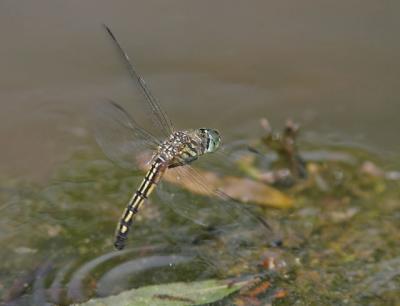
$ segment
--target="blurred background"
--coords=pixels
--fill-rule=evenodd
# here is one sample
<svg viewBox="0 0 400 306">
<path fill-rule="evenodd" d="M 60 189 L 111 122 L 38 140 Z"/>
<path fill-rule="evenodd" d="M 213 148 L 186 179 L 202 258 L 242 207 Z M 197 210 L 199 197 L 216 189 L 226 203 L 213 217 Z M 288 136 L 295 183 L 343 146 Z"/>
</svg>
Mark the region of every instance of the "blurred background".
<svg viewBox="0 0 400 306">
<path fill-rule="evenodd" d="M 302 125 L 305 139 L 364 146 L 385 155 L 398 151 L 399 112 L 400 42 L 398 36 L 400 3 L 396 1 L 351 0 L 347 1 L 260 1 L 242 2 L 222 1 L 49 1 L 16 1 L 4 0 L 0 2 L 0 148 L 0 172 L 2 176 L 23 178 L 44 182 L 51 172 L 74 151 L 87 143 L 90 106 L 97 101 L 113 98 L 134 114 L 137 107 L 131 97 L 128 75 L 100 24 L 105 23 L 111 26 L 153 91 L 177 126 L 181 128 L 207 126 L 219 128 L 228 141 L 260 136 L 259 118 L 266 117 L 276 126 L 283 126 L 285 118 L 291 118 Z"/>
</svg>

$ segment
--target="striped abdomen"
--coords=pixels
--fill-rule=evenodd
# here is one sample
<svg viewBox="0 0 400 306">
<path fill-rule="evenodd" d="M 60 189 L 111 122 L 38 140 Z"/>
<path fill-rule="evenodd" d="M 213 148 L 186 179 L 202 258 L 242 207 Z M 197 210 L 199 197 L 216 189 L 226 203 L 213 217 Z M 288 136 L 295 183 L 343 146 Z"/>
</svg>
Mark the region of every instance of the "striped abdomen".
<svg viewBox="0 0 400 306">
<path fill-rule="evenodd" d="M 145 177 L 137 191 L 133 195 L 126 208 L 118 225 L 114 245 L 115 247 L 120 250 L 124 248 L 130 226 L 132 223 L 134 215 L 137 213 L 143 203 L 148 197 L 154 189 L 164 173 L 166 169 L 166 165 L 161 160 L 157 159 L 153 162 L 149 171 L 147 172 Z"/>
</svg>

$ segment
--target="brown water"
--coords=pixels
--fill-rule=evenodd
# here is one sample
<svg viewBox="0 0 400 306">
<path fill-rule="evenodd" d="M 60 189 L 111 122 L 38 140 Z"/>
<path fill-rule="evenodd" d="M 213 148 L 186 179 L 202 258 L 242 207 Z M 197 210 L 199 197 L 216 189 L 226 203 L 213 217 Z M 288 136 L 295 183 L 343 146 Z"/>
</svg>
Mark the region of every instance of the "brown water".
<svg viewBox="0 0 400 306">
<path fill-rule="evenodd" d="M 43 180 L 72 151 L 87 141 L 88 106 L 101 99 L 114 98 L 134 113 L 137 106 L 129 100 L 130 95 L 128 78 L 100 24 L 108 23 L 119 37 L 169 114 L 180 127 L 202 125 L 220 128 L 226 137 L 233 139 L 259 133 L 258 120 L 263 115 L 279 126 L 289 116 L 304 125 L 305 138 L 366 145 L 381 152 L 395 151 L 400 148 L 397 136 L 400 125 L 398 118 L 399 111 L 400 43 L 398 32 L 400 24 L 398 1 L 300 1 L 253 1 L 249 2 L 215 1 L 148 1 L 144 2 L 122 1 L 30 1 L 19 2 L 4 0 L 0 4 L 0 85 L 0 170 L 3 176 L 9 176 Z"/>
</svg>

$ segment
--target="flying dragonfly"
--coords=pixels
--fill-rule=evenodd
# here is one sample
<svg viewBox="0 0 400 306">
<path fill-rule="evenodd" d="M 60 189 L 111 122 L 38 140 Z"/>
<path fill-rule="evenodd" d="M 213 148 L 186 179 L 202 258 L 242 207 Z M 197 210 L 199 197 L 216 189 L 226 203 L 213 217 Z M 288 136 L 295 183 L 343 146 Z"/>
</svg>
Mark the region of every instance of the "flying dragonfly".
<svg viewBox="0 0 400 306">
<path fill-rule="evenodd" d="M 176 130 L 172 122 L 150 91 L 144 80 L 138 73 L 127 54 L 109 27 L 104 25 L 105 29 L 121 56 L 135 85 L 140 91 L 151 111 L 152 119 L 165 138 L 162 142 L 151 133 L 143 128 L 119 105 L 113 101 L 109 101 L 97 110 L 95 134 L 96 139 L 105 154 L 113 161 L 133 167 L 132 158 L 142 150 L 146 148 L 152 148 L 154 152 L 149 163 L 150 167 L 138 188 L 129 201 L 118 224 L 113 245 L 120 250 L 124 248 L 133 219 L 141 207 L 159 183 L 164 174 L 172 169 L 177 169 L 181 175 L 215 196 L 225 198 L 224 194 L 215 190 L 211 190 L 205 185 L 204 180 L 189 164 L 203 155 L 216 152 L 221 144 L 221 136 L 217 130 L 209 128 L 202 128 L 183 130 Z M 171 205 L 180 205 L 175 203 Z"/>
</svg>

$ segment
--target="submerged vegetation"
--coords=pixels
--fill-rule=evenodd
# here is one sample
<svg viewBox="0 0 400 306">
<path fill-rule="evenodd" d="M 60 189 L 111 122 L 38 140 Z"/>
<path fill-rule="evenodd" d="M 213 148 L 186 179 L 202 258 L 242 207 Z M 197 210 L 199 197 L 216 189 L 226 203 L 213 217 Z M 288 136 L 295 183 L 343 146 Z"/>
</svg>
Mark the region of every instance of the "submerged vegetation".
<svg viewBox="0 0 400 306">
<path fill-rule="evenodd" d="M 167 177 L 166 190 L 153 198 L 136 217 L 127 251 L 115 252 L 112 248 L 112 235 L 121 210 L 142 177 L 116 167 L 96 151 L 88 150 L 76 153 L 54 177 L 49 185 L 44 187 L 18 181 L 1 180 L 1 234 L 0 294 L 3 303 L 18 304 L 75 303 L 125 292 L 111 299 L 101 300 L 104 304 L 144 305 L 151 299 L 161 305 L 186 305 L 216 302 L 220 305 L 293 305 L 352 304 L 391 305 L 400 299 L 400 208 L 400 173 L 388 169 L 388 163 L 364 149 L 297 142 L 299 127 L 289 120 L 282 133 L 273 132 L 266 120 L 262 120 L 266 136 L 250 143 L 247 150 L 231 148 L 235 175 L 230 175 L 226 166 L 198 170 L 214 188 L 220 189 L 235 201 L 232 215 L 216 216 L 227 221 L 222 225 L 215 221 L 215 210 L 201 203 L 216 201 L 210 195 L 186 182 Z M 166 194 L 173 194 L 172 201 L 180 201 L 181 207 L 190 206 L 208 226 L 198 224 L 180 216 L 165 204 Z M 268 231 L 260 231 L 256 218 L 266 219 Z M 141 302 L 132 298 L 125 304 L 118 299 L 128 295 L 145 298 Z M 255 218 L 247 217 L 237 205 L 241 205 Z M 90 300 L 87 305 L 97 304 L 100 300 Z M 170 184 L 179 185 L 180 189 L 174 189 Z"/>
</svg>

